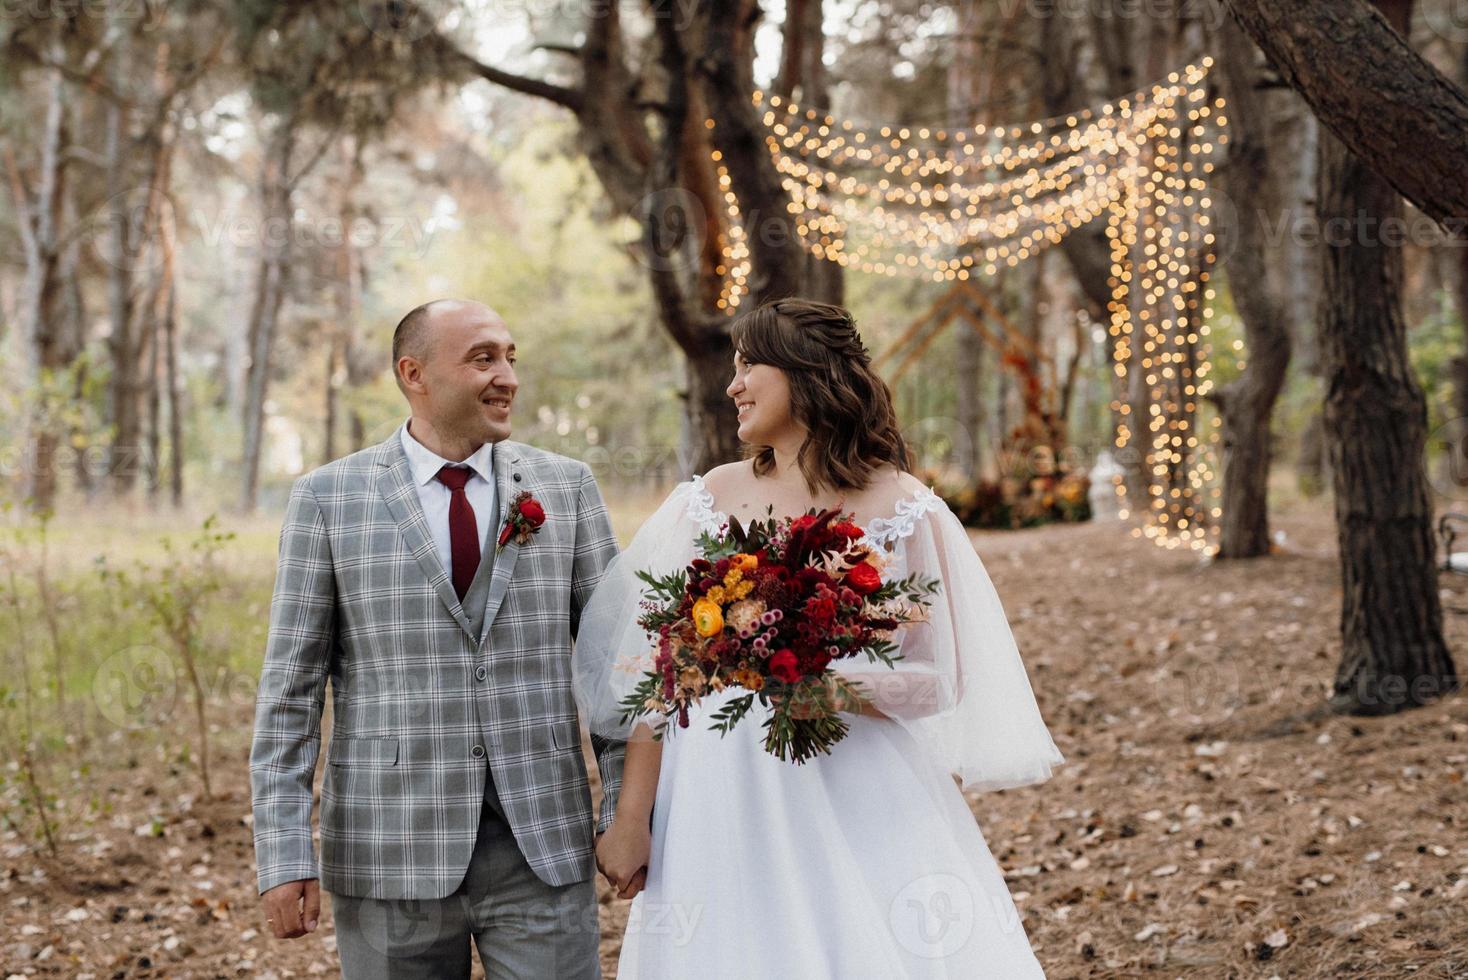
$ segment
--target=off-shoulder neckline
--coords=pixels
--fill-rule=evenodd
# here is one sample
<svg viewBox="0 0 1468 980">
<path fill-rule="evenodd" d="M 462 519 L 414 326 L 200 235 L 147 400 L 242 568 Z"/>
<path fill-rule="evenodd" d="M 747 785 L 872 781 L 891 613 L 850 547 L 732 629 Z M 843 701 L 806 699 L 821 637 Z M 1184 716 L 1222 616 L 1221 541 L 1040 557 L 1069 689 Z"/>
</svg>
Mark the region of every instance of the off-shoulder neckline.
<svg viewBox="0 0 1468 980">
<path fill-rule="evenodd" d="M 893 516 L 872 518 L 865 523 L 866 541 L 884 547 L 909 536 L 915 531 L 918 517 L 943 505 L 943 499 L 931 488 L 925 485 L 895 501 Z M 689 479 L 688 514 L 705 532 L 716 533 L 729 520 L 726 513 L 715 510 L 713 494 L 706 486 L 703 475 L 697 474 Z"/>
</svg>

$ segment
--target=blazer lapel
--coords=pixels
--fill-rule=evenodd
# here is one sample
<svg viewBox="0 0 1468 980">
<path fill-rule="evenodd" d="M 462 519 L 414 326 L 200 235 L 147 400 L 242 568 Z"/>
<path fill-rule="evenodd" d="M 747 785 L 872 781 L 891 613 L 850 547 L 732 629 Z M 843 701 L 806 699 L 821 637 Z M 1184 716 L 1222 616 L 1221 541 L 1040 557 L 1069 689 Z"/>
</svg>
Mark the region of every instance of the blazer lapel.
<svg viewBox="0 0 1468 980">
<path fill-rule="evenodd" d="M 438 554 L 412 478 L 411 469 L 401 444 L 399 435 L 396 431 L 384 447 L 384 451 L 380 456 L 377 486 L 397 524 L 404 542 L 417 561 L 444 606 L 470 638 L 476 640 L 472 627 Z"/>
<path fill-rule="evenodd" d="M 487 540 L 486 547 L 495 548 L 513 497 L 523 490 L 533 490 L 528 481 L 528 474 L 514 443 L 507 440 L 496 444 L 494 455 L 494 467 L 496 482 L 497 519 Z M 503 600 L 521 547 L 512 538 L 496 556 L 485 611 L 483 635 L 488 636 L 495 617 Z"/>
</svg>

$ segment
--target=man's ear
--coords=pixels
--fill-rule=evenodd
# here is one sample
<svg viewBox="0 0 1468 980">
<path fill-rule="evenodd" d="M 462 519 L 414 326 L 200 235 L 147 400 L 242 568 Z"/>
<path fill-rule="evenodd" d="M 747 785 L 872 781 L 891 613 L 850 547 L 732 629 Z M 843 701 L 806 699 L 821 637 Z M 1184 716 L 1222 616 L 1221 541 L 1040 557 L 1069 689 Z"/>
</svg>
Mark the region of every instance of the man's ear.
<svg viewBox="0 0 1468 980">
<path fill-rule="evenodd" d="M 422 365 L 418 360 L 409 355 L 403 355 L 394 366 L 399 386 L 405 390 L 421 394 L 422 388 Z"/>
</svg>

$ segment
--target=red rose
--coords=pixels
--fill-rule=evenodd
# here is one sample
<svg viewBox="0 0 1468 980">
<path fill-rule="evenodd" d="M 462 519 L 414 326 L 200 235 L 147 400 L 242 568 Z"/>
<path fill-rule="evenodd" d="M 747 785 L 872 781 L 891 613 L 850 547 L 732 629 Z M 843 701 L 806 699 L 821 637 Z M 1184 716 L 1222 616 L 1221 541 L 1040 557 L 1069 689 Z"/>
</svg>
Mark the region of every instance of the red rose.
<svg viewBox="0 0 1468 980">
<path fill-rule="evenodd" d="M 868 595 L 878 590 L 882 584 L 880 574 L 874 566 L 864 562 L 857 565 L 846 573 L 845 582 L 851 589 L 862 595 Z"/>
<path fill-rule="evenodd" d="M 833 526 L 832 531 L 836 534 L 840 535 L 849 539 L 858 539 L 862 537 L 864 533 L 860 527 L 853 523 L 849 522 L 843 522 Z"/>
<path fill-rule="evenodd" d="M 816 516 L 812 515 L 805 515 L 796 519 L 792 522 L 791 529 L 792 533 L 807 530 L 816 524 Z"/>
<path fill-rule="evenodd" d="M 519 514 L 533 527 L 539 527 L 545 522 L 545 513 L 539 502 L 533 499 L 527 499 L 519 504 Z"/>
<path fill-rule="evenodd" d="M 769 668 L 771 675 L 786 683 L 794 683 L 800 680 L 801 676 L 796 655 L 792 650 L 786 648 L 778 651 L 769 659 Z"/>
</svg>

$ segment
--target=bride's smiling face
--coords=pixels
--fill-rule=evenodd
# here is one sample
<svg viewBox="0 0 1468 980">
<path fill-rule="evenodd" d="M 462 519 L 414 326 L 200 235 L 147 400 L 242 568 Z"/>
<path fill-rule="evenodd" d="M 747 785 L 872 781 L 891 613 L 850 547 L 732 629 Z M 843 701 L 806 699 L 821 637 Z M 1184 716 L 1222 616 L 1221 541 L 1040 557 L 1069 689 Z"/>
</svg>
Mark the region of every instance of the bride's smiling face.
<svg viewBox="0 0 1468 980">
<path fill-rule="evenodd" d="M 735 403 L 739 424 L 737 435 L 741 441 L 754 445 L 772 445 L 797 427 L 791 408 L 790 382 L 784 371 L 771 365 L 750 362 L 737 350 L 734 356 L 734 377 L 725 391 Z"/>
</svg>

